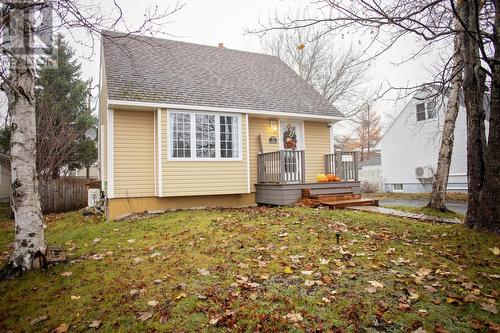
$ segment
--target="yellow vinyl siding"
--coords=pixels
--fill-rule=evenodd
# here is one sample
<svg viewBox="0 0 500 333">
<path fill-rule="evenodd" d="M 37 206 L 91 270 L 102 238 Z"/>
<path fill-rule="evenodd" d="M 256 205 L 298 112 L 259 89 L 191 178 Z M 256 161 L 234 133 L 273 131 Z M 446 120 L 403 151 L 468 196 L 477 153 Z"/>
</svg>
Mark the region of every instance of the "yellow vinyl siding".
<svg viewBox="0 0 500 333">
<path fill-rule="evenodd" d="M 250 164 L 250 177 L 251 191 L 254 193 L 255 189 L 254 185 L 257 181 L 257 157 L 260 149 L 259 136 L 260 135 L 263 151 L 265 153 L 279 150 L 279 137 L 278 128 L 274 131 L 270 126 L 270 121 L 274 121 L 278 124 L 278 119 L 254 117 L 250 117 L 249 120 Z M 273 136 L 278 139 L 277 144 L 269 144 L 269 138 Z"/>
<path fill-rule="evenodd" d="M 155 157 L 154 146 L 154 112 L 150 111 L 136 111 L 114 110 L 114 179 L 115 197 L 137 197 L 154 196 L 155 192 L 154 157 Z"/>
<path fill-rule="evenodd" d="M 329 144 L 330 137 L 329 132 L 330 130 L 326 122 L 317 122 L 305 121 L 304 124 L 305 158 L 305 164 L 306 182 L 316 182 L 316 175 L 325 173 L 325 154 L 330 153 L 330 142 Z"/>
<path fill-rule="evenodd" d="M 245 115 L 241 115 L 242 129 L 241 137 L 242 143 L 241 160 L 225 160 L 204 161 L 190 160 L 186 161 L 174 160 L 168 160 L 167 155 L 169 150 L 167 145 L 168 141 L 169 120 L 167 112 L 162 111 L 162 138 L 163 166 L 162 170 L 163 184 L 163 196 L 169 197 L 176 196 L 210 195 L 247 193 L 247 163 L 246 140 L 246 126 Z"/>
</svg>

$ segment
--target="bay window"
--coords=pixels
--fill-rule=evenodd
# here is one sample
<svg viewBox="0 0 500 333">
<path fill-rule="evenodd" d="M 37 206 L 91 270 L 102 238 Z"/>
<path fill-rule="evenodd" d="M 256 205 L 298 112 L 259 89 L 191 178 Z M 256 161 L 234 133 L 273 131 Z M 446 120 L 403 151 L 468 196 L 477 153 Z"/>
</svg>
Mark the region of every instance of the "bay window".
<svg viewBox="0 0 500 333">
<path fill-rule="evenodd" d="M 215 159 L 227 160 L 228 159 L 241 159 L 240 153 L 241 133 L 240 126 L 241 119 L 239 115 L 223 115 L 206 113 L 190 112 L 170 112 L 169 121 L 170 143 L 169 158 L 174 159 L 206 160 Z"/>
</svg>

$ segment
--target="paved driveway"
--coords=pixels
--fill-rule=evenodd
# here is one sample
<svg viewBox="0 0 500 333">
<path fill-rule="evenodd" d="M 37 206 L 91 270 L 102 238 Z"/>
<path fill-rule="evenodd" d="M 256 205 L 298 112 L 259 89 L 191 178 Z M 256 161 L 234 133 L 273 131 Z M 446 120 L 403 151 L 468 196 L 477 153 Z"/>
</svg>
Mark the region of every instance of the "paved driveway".
<svg viewBox="0 0 500 333">
<path fill-rule="evenodd" d="M 379 201 L 381 206 L 394 206 L 398 205 L 402 206 L 419 207 L 423 207 L 427 205 L 429 201 L 423 200 L 401 199 L 384 199 Z M 465 215 L 467 210 L 467 203 L 457 202 L 446 202 L 447 208 L 457 213 Z"/>
</svg>

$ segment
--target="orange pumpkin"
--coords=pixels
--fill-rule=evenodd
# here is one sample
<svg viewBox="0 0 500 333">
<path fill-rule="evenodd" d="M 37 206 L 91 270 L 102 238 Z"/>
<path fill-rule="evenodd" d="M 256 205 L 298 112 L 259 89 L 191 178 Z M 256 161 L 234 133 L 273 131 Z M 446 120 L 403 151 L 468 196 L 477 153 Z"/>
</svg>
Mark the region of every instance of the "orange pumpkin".
<svg viewBox="0 0 500 333">
<path fill-rule="evenodd" d="M 341 180 L 342 179 L 338 176 L 335 176 L 334 182 L 335 181 L 336 182 L 340 182 Z"/>
<path fill-rule="evenodd" d="M 335 181 L 336 177 L 334 174 L 328 174 L 327 177 L 329 182 L 331 182 Z"/>
<path fill-rule="evenodd" d="M 327 176 L 324 174 L 319 174 L 316 176 L 316 180 L 319 182 L 327 182 L 328 180 Z"/>
</svg>

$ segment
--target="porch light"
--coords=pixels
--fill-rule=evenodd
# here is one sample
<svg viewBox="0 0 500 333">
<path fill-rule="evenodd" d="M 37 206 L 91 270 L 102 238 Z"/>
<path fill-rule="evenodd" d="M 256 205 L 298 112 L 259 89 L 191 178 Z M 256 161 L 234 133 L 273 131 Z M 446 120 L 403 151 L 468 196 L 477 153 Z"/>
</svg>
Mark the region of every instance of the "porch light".
<svg viewBox="0 0 500 333">
<path fill-rule="evenodd" d="M 271 120 L 270 122 L 270 126 L 273 131 L 277 131 L 278 127 L 277 125 L 277 121 Z"/>
</svg>

